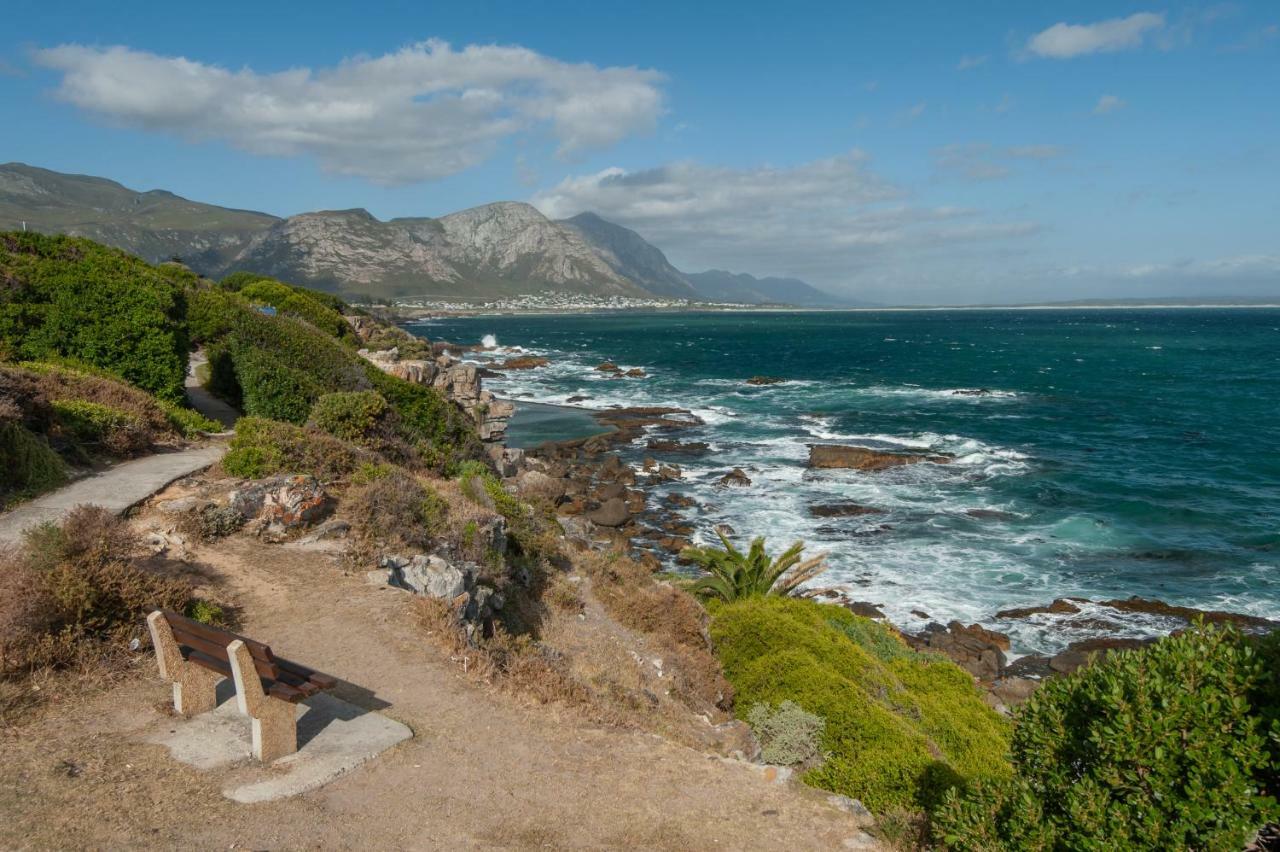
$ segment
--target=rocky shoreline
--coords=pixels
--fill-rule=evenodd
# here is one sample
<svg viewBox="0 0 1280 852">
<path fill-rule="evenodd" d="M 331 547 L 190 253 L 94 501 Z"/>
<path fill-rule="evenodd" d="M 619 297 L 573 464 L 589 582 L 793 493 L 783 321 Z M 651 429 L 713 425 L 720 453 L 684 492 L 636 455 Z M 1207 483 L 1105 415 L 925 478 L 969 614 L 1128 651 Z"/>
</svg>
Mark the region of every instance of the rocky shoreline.
<svg viewBox="0 0 1280 852">
<path fill-rule="evenodd" d="M 652 486 L 681 481 L 683 460 L 705 457 L 711 448 L 704 442 L 686 439 L 681 433 L 703 424 L 689 409 L 672 406 L 581 410 L 601 424 L 600 434 L 515 450 L 504 448 L 502 430 L 490 430 L 491 452 L 508 484 L 526 498 L 544 501 L 554 511 L 567 535 L 582 549 L 623 547 L 656 572 L 682 566 L 680 553 L 694 541 L 696 513 L 704 507 L 691 497 L 671 492 L 659 501 L 649 493 Z M 1151 636 L 1136 638 L 1127 626 L 1140 617 L 1166 634 L 1184 630 L 1196 620 L 1233 625 L 1250 633 L 1280 629 L 1280 623 L 1253 616 L 1173 605 L 1155 599 L 1134 598 L 1098 601 L 1064 597 L 1043 605 L 1003 610 L 992 615 L 997 620 L 1030 619 L 1069 638 L 1078 631 L 1087 630 L 1088 638 L 1070 640 L 1064 650 L 1052 655 L 1029 655 L 1010 660 L 1010 636 L 978 624 L 938 623 L 921 610 L 914 613 L 928 623 L 914 634 L 896 628 L 906 643 L 920 651 L 941 654 L 962 666 L 985 689 L 990 705 L 1004 711 L 1025 701 L 1043 679 L 1070 673 L 1114 651 L 1140 647 L 1156 640 Z M 907 465 L 952 463 L 950 455 L 885 450 L 829 443 L 810 444 L 807 466 L 812 469 L 848 469 L 870 474 Z M 438 344 L 445 359 L 450 351 L 476 356 L 480 364 L 465 365 L 464 386 L 475 376 L 475 391 L 465 394 L 467 400 L 493 397 L 479 388 L 480 376 L 505 371 L 547 367 L 547 358 L 504 354 L 479 347 Z M 874 603 L 860 600 L 848 586 L 809 589 L 806 595 L 844 606 L 857 614 L 887 622 L 885 615 Z M 813 517 L 834 518 L 881 514 L 882 510 L 848 501 L 811 505 Z M 747 472 L 726 466 L 716 485 L 723 492 L 752 483 Z M 607 360 L 595 369 L 620 381 L 645 378 L 643 369 L 625 371 Z M 747 384 L 771 384 L 783 381 L 774 377 L 753 377 Z M 453 361 L 438 368 L 443 372 L 460 367 Z M 721 527 L 727 535 L 751 533 Z M 511 410 L 503 408 L 503 429 Z"/>
</svg>

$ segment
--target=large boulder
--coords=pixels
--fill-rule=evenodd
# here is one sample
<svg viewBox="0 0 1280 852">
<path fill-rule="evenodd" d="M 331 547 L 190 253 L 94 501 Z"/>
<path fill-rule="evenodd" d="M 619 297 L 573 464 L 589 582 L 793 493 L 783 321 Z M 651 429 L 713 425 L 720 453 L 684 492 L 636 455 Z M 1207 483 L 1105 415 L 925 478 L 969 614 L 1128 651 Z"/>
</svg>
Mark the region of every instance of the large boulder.
<svg viewBox="0 0 1280 852">
<path fill-rule="evenodd" d="M 811 468 L 828 469 L 851 469 L 870 472 L 924 462 L 943 464 L 953 461 L 951 457 L 945 455 L 882 451 L 862 447 L 826 444 L 810 445 L 810 454 L 808 463 Z"/>
<path fill-rule="evenodd" d="M 470 567 L 464 563 L 462 567 L 453 564 L 436 555 L 425 555 L 420 554 L 409 557 L 384 556 L 380 565 L 390 570 L 391 583 L 419 594 L 452 602 L 468 591 L 474 580 Z"/>
<path fill-rule="evenodd" d="M 751 479 L 739 468 L 735 468 L 723 476 L 715 483 L 719 487 L 744 487 L 752 485 Z"/>
<path fill-rule="evenodd" d="M 323 518 L 331 509 L 331 502 L 325 490 L 314 477 L 301 475 L 289 476 L 282 475 L 245 483 L 228 495 L 228 508 L 253 524 L 258 533 L 267 532 L 276 535 L 307 526 Z"/>
<path fill-rule="evenodd" d="M 596 509 L 587 513 L 587 517 L 592 523 L 606 527 L 621 527 L 630 521 L 632 514 L 625 500 L 621 497 L 615 497 L 606 501 Z"/>
</svg>

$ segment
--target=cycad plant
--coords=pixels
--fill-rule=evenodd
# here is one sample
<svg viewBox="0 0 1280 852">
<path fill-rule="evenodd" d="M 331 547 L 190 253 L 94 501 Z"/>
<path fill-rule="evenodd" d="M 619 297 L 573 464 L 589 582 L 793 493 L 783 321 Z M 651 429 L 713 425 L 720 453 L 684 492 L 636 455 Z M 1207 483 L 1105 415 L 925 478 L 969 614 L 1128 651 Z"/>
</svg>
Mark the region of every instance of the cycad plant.
<svg viewBox="0 0 1280 852">
<path fill-rule="evenodd" d="M 775 559 L 765 552 L 765 537 L 756 537 L 745 554 L 737 549 L 722 531 L 716 530 L 724 549 L 712 547 L 689 547 L 682 551 L 682 556 L 710 574 L 693 585 L 694 593 L 730 602 L 744 598 L 771 594 L 783 596 L 792 594 L 800 585 L 827 570 L 824 553 L 802 561 L 801 556 L 805 546 L 803 542 L 797 541 Z"/>
</svg>

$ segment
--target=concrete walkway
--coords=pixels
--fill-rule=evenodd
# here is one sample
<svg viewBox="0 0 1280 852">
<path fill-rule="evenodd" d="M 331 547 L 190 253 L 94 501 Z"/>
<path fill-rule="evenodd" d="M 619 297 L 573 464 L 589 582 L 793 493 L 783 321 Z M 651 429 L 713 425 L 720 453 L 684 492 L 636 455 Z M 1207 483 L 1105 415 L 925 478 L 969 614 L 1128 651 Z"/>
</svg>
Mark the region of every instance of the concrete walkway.
<svg viewBox="0 0 1280 852">
<path fill-rule="evenodd" d="M 156 454 L 114 466 L 34 499 L 0 516 L 0 544 L 19 541 L 23 530 L 46 521 L 57 521 L 79 504 L 95 504 L 119 513 L 144 500 L 174 481 L 209 466 L 222 458 L 228 447 L 220 442 L 177 452 Z"/>
</svg>

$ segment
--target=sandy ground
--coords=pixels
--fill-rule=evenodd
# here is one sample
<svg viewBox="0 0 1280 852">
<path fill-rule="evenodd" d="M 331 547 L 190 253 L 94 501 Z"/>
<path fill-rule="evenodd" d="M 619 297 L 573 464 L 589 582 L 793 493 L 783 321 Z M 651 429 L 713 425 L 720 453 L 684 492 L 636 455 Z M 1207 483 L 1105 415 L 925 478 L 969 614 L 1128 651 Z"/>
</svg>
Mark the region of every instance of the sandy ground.
<svg viewBox="0 0 1280 852">
<path fill-rule="evenodd" d="M 415 737 L 318 791 L 280 802 L 239 806 L 219 793 L 231 770 L 201 772 L 173 761 L 163 747 L 142 743 L 143 736 L 169 723 L 167 686 L 158 680 L 150 659 L 139 660 L 136 673 L 115 687 L 57 701 L 36 723 L 0 733 L 0 849 L 131 848 L 264 849 L 648 848 L 693 849 L 836 848 L 859 832 L 852 818 L 827 804 L 823 795 L 799 786 L 767 783 L 756 772 L 640 732 L 595 727 L 571 711 L 526 704 L 466 677 L 414 624 L 408 595 L 344 575 L 324 553 L 235 539 L 219 545 L 217 553 L 195 551 L 242 609 L 243 632 L 270 643 L 278 653 L 348 680 L 336 693 L 353 703 L 376 708 L 413 728 Z"/>
</svg>

